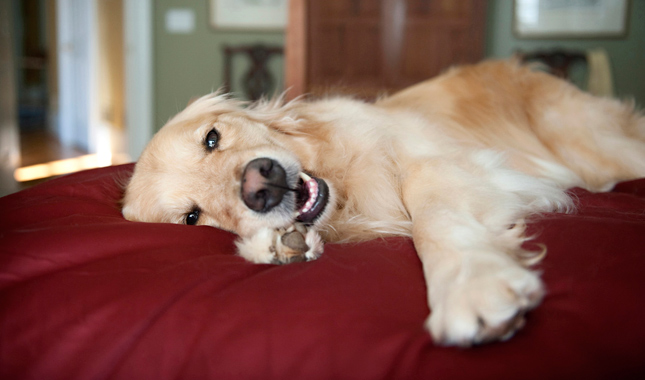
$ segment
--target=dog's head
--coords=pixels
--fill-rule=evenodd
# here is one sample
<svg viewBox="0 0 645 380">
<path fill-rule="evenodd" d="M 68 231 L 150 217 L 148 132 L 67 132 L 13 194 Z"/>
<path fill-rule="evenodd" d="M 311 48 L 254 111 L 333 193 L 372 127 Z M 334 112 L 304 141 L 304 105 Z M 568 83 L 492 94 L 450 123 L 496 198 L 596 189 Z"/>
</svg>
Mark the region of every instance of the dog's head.
<svg viewBox="0 0 645 380">
<path fill-rule="evenodd" d="M 266 103 L 260 107 L 244 108 L 242 102 L 232 100 L 222 95 L 212 94 L 196 101 L 168 122 L 153 138 L 140 157 L 126 190 L 123 202 L 123 214 L 126 219 L 134 221 L 208 225 L 231 231 L 243 237 L 253 236 L 260 228 L 282 228 L 297 222 L 310 225 L 321 222 L 330 201 L 330 189 L 325 181 L 307 174 L 291 145 L 298 144 L 290 133 L 285 132 L 285 124 L 298 124 L 284 113 L 285 108 L 277 103 Z"/>
</svg>

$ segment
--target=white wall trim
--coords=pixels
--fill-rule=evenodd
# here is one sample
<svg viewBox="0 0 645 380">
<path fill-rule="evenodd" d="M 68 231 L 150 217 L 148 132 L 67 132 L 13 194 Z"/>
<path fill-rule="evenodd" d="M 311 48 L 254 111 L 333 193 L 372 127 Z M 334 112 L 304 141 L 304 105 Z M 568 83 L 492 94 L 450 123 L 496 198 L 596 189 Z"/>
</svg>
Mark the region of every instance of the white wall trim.
<svg viewBox="0 0 645 380">
<path fill-rule="evenodd" d="M 153 85 L 153 15 L 152 0 L 124 0 L 125 75 L 125 115 L 127 139 L 127 152 L 133 160 L 137 160 L 145 146 L 152 136 L 154 128 Z"/>
</svg>

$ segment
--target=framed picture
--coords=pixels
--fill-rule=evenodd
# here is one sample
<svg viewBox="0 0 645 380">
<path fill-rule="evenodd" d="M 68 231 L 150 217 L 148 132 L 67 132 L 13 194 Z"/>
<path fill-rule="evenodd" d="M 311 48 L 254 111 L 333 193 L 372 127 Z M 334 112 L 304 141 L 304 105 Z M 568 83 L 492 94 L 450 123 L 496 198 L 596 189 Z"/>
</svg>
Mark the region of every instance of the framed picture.
<svg viewBox="0 0 645 380">
<path fill-rule="evenodd" d="M 228 30 L 281 30 L 285 28 L 287 19 L 288 0 L 210 0 L 210 16 L 211 24 L 214 28 Z"/>
<path fill-rule="evenodd" d="M 517 37 L 522 38 L 591 38 L 624 37 L 627 32 L 627 27 L 629 0 L 515 0 L 514 13 L 514 31 Z"/>
</svg>

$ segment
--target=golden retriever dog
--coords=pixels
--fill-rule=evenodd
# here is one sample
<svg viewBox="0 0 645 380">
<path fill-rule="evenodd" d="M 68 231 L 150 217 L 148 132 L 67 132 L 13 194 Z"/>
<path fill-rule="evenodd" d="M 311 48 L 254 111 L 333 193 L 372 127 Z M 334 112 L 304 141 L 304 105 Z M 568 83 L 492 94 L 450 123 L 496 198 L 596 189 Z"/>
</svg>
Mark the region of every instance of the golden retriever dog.
<svg viewBox="0 0 645 380">
<path fill-rule="evenodd" d="M 238 234 L 239 255 L 255 263 L 284 263 L 316 259 L 322 254 L 323 242 L 350 242 L 389 236 L 411 236 L 422 263 L 431 313 L 425 324 L 437 344 L 466 346 L 510 337 L 524 322 L 524 314 L 540 302 L 545 292 L 539 276 L 529 266 L 541 258 L 542 252 L 527 252 L 522 246 L 528 238 L 524 232 L 529 217 L 538 213 L 573 210 L 574 203 L 565 191 L 574 185 L 594 191 L 610 190 L 616 182 L 645 176 L 645 117 L 628 104 L 610 99 L 593 97 L 566 82 L 513 61 L 490 61 L 458 68 L 373 103 L 342 97 L 284 102 L 280 99 L 247 104 L 218 93 L 204 96 L 171 119 L 152 139 L 137 163 L 123 200 L 123 214 L 128 220 L 214 226 Z"/>
</svg>

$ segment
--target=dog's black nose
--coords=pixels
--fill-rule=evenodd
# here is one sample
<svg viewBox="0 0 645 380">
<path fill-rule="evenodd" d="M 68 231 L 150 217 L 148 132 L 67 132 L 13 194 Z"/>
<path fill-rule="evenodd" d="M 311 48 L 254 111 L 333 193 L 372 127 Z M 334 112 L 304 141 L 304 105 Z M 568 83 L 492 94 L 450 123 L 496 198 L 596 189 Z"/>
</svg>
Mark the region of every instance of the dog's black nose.
<svg viewBox="0 0 645 380">
<path fill-rule="evenodd" d="M 284 168 L 276 161 L 268 158 L 258 158 L 249 162 L 244 170 L 242 177 L 241 194 L 244 203 L 252 210 L 259 212 L 267 212 L 279 204 L 288 190 L 286 175 Z"/>
</svg>

